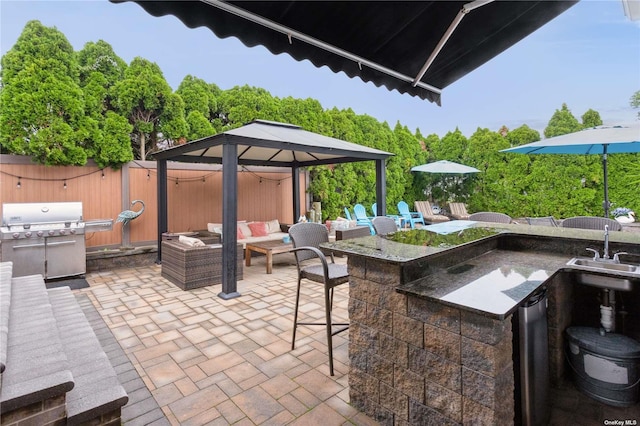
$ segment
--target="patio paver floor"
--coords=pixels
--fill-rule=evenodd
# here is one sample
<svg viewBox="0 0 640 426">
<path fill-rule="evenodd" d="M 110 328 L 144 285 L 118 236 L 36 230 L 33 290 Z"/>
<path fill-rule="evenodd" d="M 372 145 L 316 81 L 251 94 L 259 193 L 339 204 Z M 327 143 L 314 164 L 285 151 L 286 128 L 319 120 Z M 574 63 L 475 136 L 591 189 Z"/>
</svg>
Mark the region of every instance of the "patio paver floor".
<svg viewBox="0 0 640 426">
<path fill-rule="evenodd" d="M 220 285 L 184 291 L 160 277 L 161 267 L 156 265 L 90 273 L 85 275 L 91 287 L 74 291 L 130 398 L 122 413 L 123 423 L 128 426 L 147 425 L 327 425 L 378 425 L 375 421 L 349 405 L 348 370 L 348 331 L 334 337 L 335 377 L 330 377 L 324 327 L 299 327 L 295 350 L 290 350 L 296 279 L 293 257 L 285 254 L 274 259 L 273 274 L 265 274 L 264 257 L 258 257 L 244 271 L 244 280 L 238 282 L 239 298 L 225 301 L 216 295 L 222 290 Z M 576 390 L 568 380 L 560 389 L 552 389 L 552 410 L 550 424 L 564 424 L 577 420 L 584 425 L 602 425 L 601 418 L 617 418 L 621 411 L 597 403 Z M 321 293 L 310 284 L 302 290 L 304 303 L 300 315 L 321 320 L 324 316 Z M 347 320 L 348 286 L 335 289 L 334 316 L 337 321 Z M 628 418 L 638 418 L 640 403 L 622 411 Z M 593 406 L 597 413 L 583 411 L 585 406 Z M 336 258 L 336 262 L 346 262 L 346 258 Z"/>
<path fill-rule="evenodd" d="M 290 349 L 296 280 L 293 257 L 285 254 L 274 259 L 273 274 L 265 274 L 264 256 L 257 258 L 252 266 L 244 268 L 244 280 L 238 282 L 239 298 L 228 300 L 219 299 L 220 285 L 183 291 L 160 276 L 161 267 L 157 265 L 89 273 L 85 276 L 91 287 L 74 291 L 95 327 L 107 327 L 110 331 L 101 343 L 117 352 L 109 356 L 120 361 L 115 367 L 131 400 L 123 409 L 123 420 L 126 425 L 251 425 L 270 424 L 377 425 L 375 421 L 349 406 L 348 379 L 348 331 L 334 337 L 335 377 L 329 376 L 327 348 L 324 327 L 299 327 L 295 350 Z M 308 286 L 303 285 L 300 315 L 321 321 L 324 315 L 321 287 L 307 282 Z M 347 321 L 348 286 L 336 289 L 334 300 L 334 320 Z M 338 258 L 337 262 L 346 262 L 346 258 Z"/>
</svg>

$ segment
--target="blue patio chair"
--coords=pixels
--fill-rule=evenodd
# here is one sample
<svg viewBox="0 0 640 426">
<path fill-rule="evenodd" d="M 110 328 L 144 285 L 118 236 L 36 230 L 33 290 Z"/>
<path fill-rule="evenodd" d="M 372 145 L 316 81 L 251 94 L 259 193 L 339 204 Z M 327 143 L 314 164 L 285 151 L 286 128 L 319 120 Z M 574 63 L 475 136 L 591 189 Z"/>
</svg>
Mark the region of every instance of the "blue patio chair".
<svg viewBox="0 0 640 426">
<path fill-rule="evenodd" d="M 355 204 L 354 207 L 354 213 L 357 226 L 358 225 L 368 226 L 370 229 L 371 235 L 375 235 L 375 230 L 371 221 L 371 218 L 367 216 L 365 207 L 361 204 Z"/>
<path fill-rule="evenodd" d="M 421 223 L 424 227 L 425 223 L 422 213 L 418 212 L 412 212 L 410 211 L 407 203 L 403 201 L 399 201 L 397 205 L 399 213 L 401 217 L 401 227 L 405 227 L 408 222 L 413 230 L 416 223 Z"/>
<path fill-rule="evenodd" d="M 392 219 L 395 221 L 397 228 L 401 228 L 401 220 L 400 216 L 392 214 L 388 214 L 385 216 Z M 377 217 L 377 203 L 373 203 L 372 205 L 372 209 L 374 218 Z"/>
<path fill-rule="evenodd" d="M 344 206 L 345 218 L 350 221 L 353 220 L 350 212 L 348 208 Z"/>
</svg>

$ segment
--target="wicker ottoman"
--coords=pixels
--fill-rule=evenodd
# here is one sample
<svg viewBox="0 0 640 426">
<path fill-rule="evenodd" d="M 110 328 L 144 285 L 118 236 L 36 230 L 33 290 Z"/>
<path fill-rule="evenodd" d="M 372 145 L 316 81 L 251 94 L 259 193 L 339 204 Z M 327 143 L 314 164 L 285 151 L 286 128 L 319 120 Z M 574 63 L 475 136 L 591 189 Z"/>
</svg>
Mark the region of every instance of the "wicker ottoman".
<svg viewBox="0 0 640 426">
<path fill-rule="evenodd" d="M 182 289 L 187 290 L 222 283 L 222 246 L 218 244 L 195 247 L 188 246 L 175 240 L 162 242 L 162 276 Z M 242 245 L 237 245 L 237 255 L 236 272 L 238 281 L 243 278 L 243 254 Z"/>
</svg>

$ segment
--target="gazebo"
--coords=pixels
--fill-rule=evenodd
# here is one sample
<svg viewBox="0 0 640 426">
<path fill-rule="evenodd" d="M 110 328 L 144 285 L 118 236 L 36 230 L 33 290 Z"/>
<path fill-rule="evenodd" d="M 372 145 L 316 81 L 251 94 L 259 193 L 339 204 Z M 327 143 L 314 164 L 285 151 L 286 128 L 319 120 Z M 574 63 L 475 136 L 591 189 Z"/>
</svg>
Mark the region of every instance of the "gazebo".
<svg viewBox="0 0 640 426">
<path fill-rule="evenodd" d="M 223 225 L 222 256 L 223 265 L 221 298 L 229 299 L 241 296 L 237 291 L 236 263 L 237 184 L 238 165 L 290 167 L 292 174 L 294 219 L 300 216 L 299 181 L 299 169 L 302 167 L 364 161 L 375 161 L 377 214 L 385 215 L 386 186 L 385 179 L 385 160 L 394 154 L 307 131 L 296 125 L 260 120 L 255 120 L 244 126 L 158 152 L 154 156 L 157 161 L 158 181 L 158 262 L 162 260 L 161 242 L 163 233 L 168 231 L 167 182 L 167 161 L 222 164 L 223 195 L 222 216 Z"/>
</svg>

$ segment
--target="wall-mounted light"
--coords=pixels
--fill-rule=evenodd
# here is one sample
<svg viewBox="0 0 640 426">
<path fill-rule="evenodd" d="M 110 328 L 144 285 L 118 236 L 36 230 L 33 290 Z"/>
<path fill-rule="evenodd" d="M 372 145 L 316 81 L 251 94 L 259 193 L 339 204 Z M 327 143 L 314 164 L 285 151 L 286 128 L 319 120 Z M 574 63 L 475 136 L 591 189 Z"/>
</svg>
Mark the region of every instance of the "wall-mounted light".
<svg viewBox="0 0 640 426">
<path fill-rule="evenodd" d="M 103 168 L 101 171 L 101 178 L 104 179 L 105 179 L 105 176 Z"/>
<path fill-rule="evenodd" d="M 16 185 L 16 188 L 19 189 L 21 188 L 21 177 L 18 177 L 18 181 Z"/>
<path fill-rule="evenodd" d="M 205 183 L 205 178 L 204 175 L 202 178 L 202 182 Z"/>
<path fill-rule="evenodd" d="M 177 177 L 176 180 L 175 185 L 178 186 L 179 180 Z"/>
<path fill-rule="evenodd" d="M 150 178 L 150 170 L 147 170 L 147 177 L 146 175 L 148 181 Z"/>
<path fill-rule="evenodd" d="M 262 177 L 260 177 L 259 182 L 261 185 L 262 183 Z"/>
<path fill-rule="evenodd" d="M 66 180 L 64 180 L 63 187 L 64 191 L 65 190 L 67 189 L 67 185 Z"/>
</svg>

